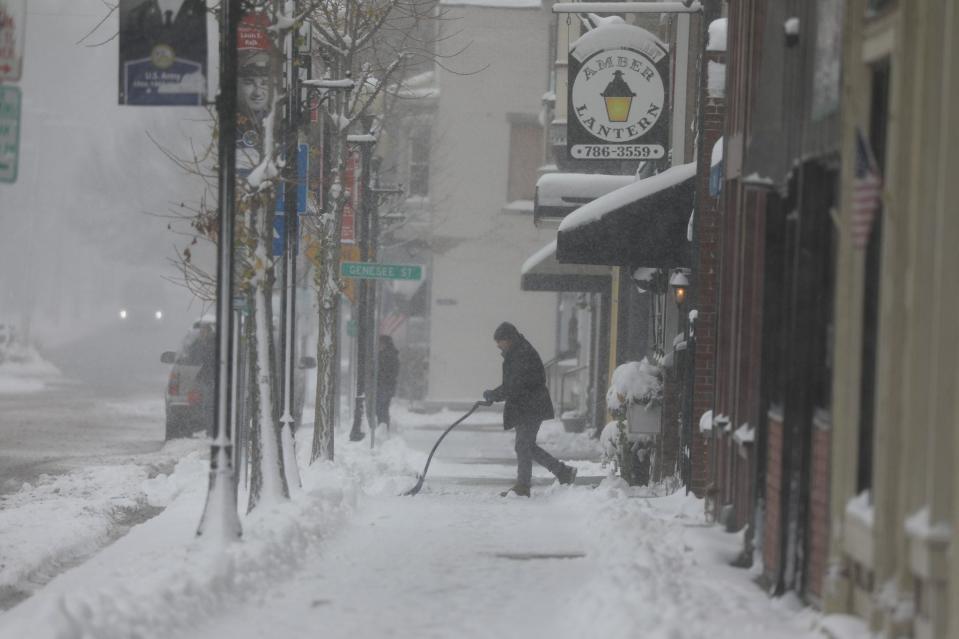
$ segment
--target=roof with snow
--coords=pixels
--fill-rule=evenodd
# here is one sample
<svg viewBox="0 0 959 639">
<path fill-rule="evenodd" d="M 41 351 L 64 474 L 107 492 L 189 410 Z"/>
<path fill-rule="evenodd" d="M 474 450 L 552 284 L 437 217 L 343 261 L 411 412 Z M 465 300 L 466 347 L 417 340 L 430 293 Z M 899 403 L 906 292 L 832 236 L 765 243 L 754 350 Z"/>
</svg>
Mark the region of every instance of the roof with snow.
<svg viewBox="0 0 959 639">
<path fill-rule="evenodd" d="M 534 223 L 549 220 L 560 220 L 580 206 L 619 188 L 635 182 L 636 178 L 632 175 L 619 175 L 572 173 L 549 173 L 541 176 L 537 182 L 535 192 Z"/>
</svg>

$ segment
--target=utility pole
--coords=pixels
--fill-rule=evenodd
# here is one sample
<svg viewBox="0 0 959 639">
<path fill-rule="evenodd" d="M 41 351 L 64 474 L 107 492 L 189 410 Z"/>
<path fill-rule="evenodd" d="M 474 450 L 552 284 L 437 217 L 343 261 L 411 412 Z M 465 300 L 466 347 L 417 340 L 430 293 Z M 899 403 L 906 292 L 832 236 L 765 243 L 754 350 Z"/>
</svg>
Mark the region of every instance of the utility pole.
<svg viewBox="0 0 959 639">
<path fill-rule="evenodd" d="M 369 293 L 370 287 L 366 279 L 359 279 L 357 297 L 358 303 L 357 348 L 356 391 L 352 428 L 349 437 L 351 441 L 361 441 L 365 435 L 362 430 L 362 425 L 367 395 L 367 379 L 372 357 L 371 341 L 372 323 Z M 361 197 L 357 228 L 361 262 L 367 262 L 370 258 L 370 221 L 374 212 L 371 189 L 372 148 L 376 141 L 375 135 L 367 134 L 347 136 L 347 142 L 359 145 L 361 152 Z M 369 118 L 363 118 L 366 124 Z"/>
<path fill-rule="evenodd" d="M 282 273 L 280 346 L 282 353 L 280 371 L 281 385 L 283 392 L 283 406 L 280 420 L 282 427 L 281 439 L 284 468 L 290 488 L 301 485 L 296 463 L 293 434 L 294 426 L 293 408 L 294 404 L 295 336 L 296 261 L 298 228 L 298 196 L 300 188 L 299 151 L 299 133 L 301 113 L 300 96 L 299 57 L 296 28 L 292 28 L 286 39 L 286 88 L 287 92 L 286 155 L 284 190 L 284 256 Z M 288 15 L 294 16 L 298 14 L 298 0 L 287 0 L 286 5 Z"/>
<path fill-rule="evenodd" d="M 234 251 L 235 179 L 237 111 L 237 42 L 242 0 L 222 0 L 220 26 L 220 90 L 217 100 L 219 127 L 218 154 L 219 168 L 218 187 L 217 286 L 217 336 L 216 351 L 217 371 L 215 383 L 214 434 L 211 446 L 208 495 L 196 535 L 227 541 L 240 538 L 242 531 L 237 511 L 237 493 L 234 481 L 232 432 L 232 373 L 234 334 L 232 306 Z"/>
</svg>

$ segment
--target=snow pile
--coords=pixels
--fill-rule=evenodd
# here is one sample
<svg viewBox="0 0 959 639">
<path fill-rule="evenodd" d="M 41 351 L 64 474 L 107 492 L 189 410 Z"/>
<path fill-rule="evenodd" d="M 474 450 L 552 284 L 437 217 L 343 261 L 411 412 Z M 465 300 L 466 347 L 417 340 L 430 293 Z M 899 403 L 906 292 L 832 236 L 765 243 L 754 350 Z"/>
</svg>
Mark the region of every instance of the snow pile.
<svg viewBox="0 0 959 639">
<path fill-rule="evenodd" d="M 202 480 L 208 468 L 199 451 L 202 442 L 196 440 L 178 440 L 168 444 L 161 452 L 143 456 L 142 462 L 110 466 L 95 466 L 57 477 L 41 475 L 34 485 L 26 484 L 17 492 L 0 498 L 0 600 L 13 601 L 28 596 L 68 566 L 85 558 L 111 542 L 129 526 L 155 514 L 155 508 L 165 506 L 188 485 Z M 184 456 L 170 477 L 162 474 L 148 478 L 154 467 Z"/>
<path fill-rule="evenodd" d="M 44 360 L 33 347 L 27 346 L 15 341 L 0 343 L 0 394 L 17 394 L 37 392 L 43 390 L 48 382 L 60 376 L 60 371 L 52 364 Z"/>
<path fill-rule="evenodd" d="M 636 403 L 647 404 L 661 395 L 662 389 L 662 382 L 660 369 L 649 361 L 647 357 L 639 362 L 628 362 L 617 367 L 614 372 L 606 398 L 608 408 L 613 411 L 619 410 L 624 407 L 628 400 Z"/>
<path fill-rule="evenodd" d="M 706 524 L 702 501 L 680 491 L 667 497 L 651 497 L 648 489 L 628 486 L 621 478 L 607 478 L 585 501 L 580 494 L 556 494 L 555 499 L 578 500 L 585 520 L 592 523 L 585 553 L 598 568 L 580 588 L 576 598 L 560 605 L 570 616 L 567 636 L 640 637 L 647 639 L 669 639 L 681 637 L 702 637 L 748 639 L 794 639 L 815 637 L 816 616 L 807 610 L 798 611 L 778 601 L 771 601 L 750 581 L 748 572 L 728 566 L 741 549 L 741 537 Z"/>
<path fill-rule="evenodd" d="M 590 431 L 578 433 L 572 432 L 566 432 L 562 422 L 558 420 L 549 420 L 542 424 L 538 437 L 537 443 L 559 459 L 583 459 L 597 461 L 601 458 L 602 452 L 600 441 L 592 436 Z"/>
<path fill-rule="evenodd" d="M 56 577 L 32 597 L 0 618 L 0 636 L 79 638 L 169 637 L 191 626 L 298 569 L 306 555 L 350 517 L 362 495 L 395 495 L 409 488 L 424 456 L 408 448 L 401 438 L 381 438 L 375 450 L 347 443 L 337 448 L 336 464 L 322 463 L 300 466 L 303 485 L 288 502 L 258 509 L 243 518 L 243 541 L 223 548 L 194 536 L 206 496 L 208 465 L 199 450 L 185 455 L 171 474 L 147 478 L 148 470 L 138 465 L 89 469 L 22 490 L 0 515 L 0 587 L 28 590 L 23 582 L 89 554 L 109 541 L 117 520 L 150 507 L 166 507 L 159 515 L 131 528 L 129 533 L 83 564 Z M 300 428 L 298 457 L 308 460 L 311 431 Z M 184 445 L 206 447 L 202 440 L 182 440 Z"/>
</svg>

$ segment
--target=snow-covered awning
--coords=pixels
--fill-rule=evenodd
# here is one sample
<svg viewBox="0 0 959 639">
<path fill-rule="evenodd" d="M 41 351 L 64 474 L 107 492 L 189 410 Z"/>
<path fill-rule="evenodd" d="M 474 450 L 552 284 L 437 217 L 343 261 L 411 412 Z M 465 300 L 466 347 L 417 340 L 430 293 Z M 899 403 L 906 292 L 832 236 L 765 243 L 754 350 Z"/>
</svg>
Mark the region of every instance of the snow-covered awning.
<svg viewBox="0 0 959 639">
<path fill-rule="evenodd" d="M 562 263 L 668 268 L 684 265 L 688 262 L 687 227 L 695 192 L 696 162 L 670 168 L 659 174 L 635 182 L 601 197 L 581 207 L 564 219 L 560 225 L 557 237 L 557 258 Z"/>
<path fill-rule="evenodd" d="M 527 291 L 605 292 L 609 290 L 611 279 L 611 268 L 604 266 L 573 264 L 560 264 L 556 259 L 556 241 L 554 240 L 543 247 L 528 258 L 521 268 L 521 289 Z"/>
<path fill-rule="evenodd" d="M 613 191 L 636 181 L 634 175 L 618 175 L 571 173 L 547 173 L 540 177 L 536 185 L 534 207 L 534 224 L 538 225 L 544 222 L 558 222 L 579 207 Z"/>
</svg>

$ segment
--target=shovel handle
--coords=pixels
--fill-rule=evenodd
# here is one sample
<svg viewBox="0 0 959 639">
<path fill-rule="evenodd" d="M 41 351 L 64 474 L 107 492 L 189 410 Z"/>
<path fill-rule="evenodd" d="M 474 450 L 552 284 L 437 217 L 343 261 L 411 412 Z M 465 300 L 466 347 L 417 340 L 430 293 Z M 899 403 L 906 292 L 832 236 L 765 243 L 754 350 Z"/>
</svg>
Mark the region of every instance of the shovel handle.
<svg viewBox="0 0 959 639">
<path fill-rule="evenodd" d="M 406 494 L 415 494 L 425 478 L 433 456 L 442 441 L 450 431 L 465 420 L 480 406 L 491 406 L 493 402 L 481 400 L 474 403 L 470 409 L 462 416 L 447 428 L 438 439 L 434 445 L 428 457 L 426 464 L 415 489 L 415 492 L 411 491 Z"/>
</svg>

